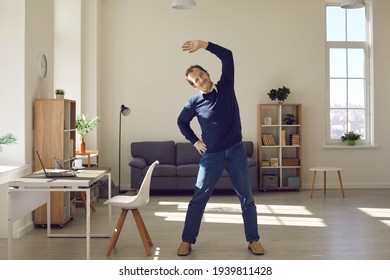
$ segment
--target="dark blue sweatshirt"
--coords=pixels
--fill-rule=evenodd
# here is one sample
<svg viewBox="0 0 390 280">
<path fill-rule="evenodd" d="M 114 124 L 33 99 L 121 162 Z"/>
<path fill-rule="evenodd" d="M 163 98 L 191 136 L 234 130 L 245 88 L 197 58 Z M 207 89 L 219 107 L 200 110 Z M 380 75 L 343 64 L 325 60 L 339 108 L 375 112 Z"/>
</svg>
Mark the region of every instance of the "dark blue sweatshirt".
<svg viewBox="0 0 390 280">
<path fill-rule="evenodd" d="M 234 64 L 232 52 L 230 50 L 209 42 L 206 50 L 216 55 L 222 61 L 222 72 L 220 80 L 216 84 L 217 91 L 213 90 L 211 93 L 205 94 L 200 93 L 189 98 L 178 118 L 177 123 L 181 132 L 193 145 L 199 140 L 190 126 L 192 120 L 196 115 L 202 131 L 202 140 L 205 144 L 209 153 L 218 152 L 226 149 L 230 147 L 234 144 L 242 140 L 240 115 L 237 101 L 234 89 Z"/>
</svg>

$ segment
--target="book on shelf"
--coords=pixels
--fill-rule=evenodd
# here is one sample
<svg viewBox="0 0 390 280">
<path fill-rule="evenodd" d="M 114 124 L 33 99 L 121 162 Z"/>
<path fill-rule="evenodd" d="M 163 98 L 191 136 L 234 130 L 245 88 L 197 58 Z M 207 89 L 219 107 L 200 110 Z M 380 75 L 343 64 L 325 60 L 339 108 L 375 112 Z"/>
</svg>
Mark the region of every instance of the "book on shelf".
<svg viewBox="0 0 390 280">
<path fill-rule="evenodd" d="M 299 159 L 297 158 L 282 158 L 282 165 L 285 166 L 299 166 Z"/>
<path fill-rule="evenodd" d="M 287 131 L 283 130 L 281 132 L 281 145 L 284 146 L 286 145 L 286 132 Z"/>
<path fill-rule="evenodd" d="M 263 145 L 268 146 L 275 146 L 275 142 L 272 134 L 266 133 L 262 135 L 262 139 Z"/>
<path fill-rule="evenodd" d="M 279 165 L 279 161 L 278 158 L 271 158 L 271 166 L 273 167 L 277 167 Z"/>
<path fill-rule="evenodd" d="M 261 162 L 261 166 L 270 166 L 270 161 L 268 160 L 262 160 Z"/>
<path fill-rule="evenodd" d="M 295 146 L 299 146 L 300 144 L 300 135 L 298 134 L 291 134 L 290 137 L 291 145 Z"/>
<path fill-rule="evenodd" d="M 264 134 L 262 135 L 263 145 L 267 146 L 270 145 L 269 142 L 269 138 L 268 140 L 267 134 Z"/>
</svg>

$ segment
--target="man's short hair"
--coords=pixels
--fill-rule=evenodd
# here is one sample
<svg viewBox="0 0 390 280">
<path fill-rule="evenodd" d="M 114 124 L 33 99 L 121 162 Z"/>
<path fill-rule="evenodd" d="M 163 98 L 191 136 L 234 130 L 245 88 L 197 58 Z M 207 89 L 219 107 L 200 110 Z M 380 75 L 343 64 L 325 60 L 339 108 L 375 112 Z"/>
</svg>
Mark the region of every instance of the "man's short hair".
<svg viewBox="0 0 390 280">
<path fill-rule="evenodd" d="M 192 87 L 193 83 L 187 78 L 189 74 L 190 73 L 194 70 L 192 69 L 195 69 L 196 68 L 206 73 L 208 73 L 207 70 L 205 70 L 202 66 L 198 65 L 193 65 L 188 68 L 187 69 L 185 72 L 185 76 L 187 80 L 190 84 Z"/>
</svg>

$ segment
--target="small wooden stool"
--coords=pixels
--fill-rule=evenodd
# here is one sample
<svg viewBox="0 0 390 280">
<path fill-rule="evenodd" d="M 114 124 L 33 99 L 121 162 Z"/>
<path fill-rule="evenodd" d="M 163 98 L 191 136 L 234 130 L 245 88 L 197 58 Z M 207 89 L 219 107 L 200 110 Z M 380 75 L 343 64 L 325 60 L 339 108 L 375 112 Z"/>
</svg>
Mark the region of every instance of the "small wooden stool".
<svg viewBox="0 0 390 280">
<path fill-rule="evenodd" d="M 320 172 L 324 172 L 324 194 L 326 194 L 326 172 L 337 172 L 338 174 L 339 181 L 342 194 L 343 198 L 345 198 L 344 190 L 342 182 L 341 174 L 342 168 L 332 167 L 313 167 L 315 168 L 310 168 L 309 170 L 314 172 L 313 174 L 311 191 L 310 198 L 312 198 L 314 189 L 314 187 L 316 176 L 317 171 Z"/>
<path fill-rule="evenodd" d="M 87 167 L 90 168 L 91 166 L 91 157 L 96 157 L 96 166 L 99 166 L 99 151 L 97 150 L 86 150 L 84 154 L 79 152 L 80 151 L 76 151 L 76 158 L 79 158 L 83 159 L 87 158 L 88 162 L 88 163 Z M 81 192 L 81 197 L 84 207 L 85 209 L 86 207 L 86 199 L 85 192 Z M 90 203 L 90 207 L 94 213 L 96 211 L 92 201 Z"/>
</svg>

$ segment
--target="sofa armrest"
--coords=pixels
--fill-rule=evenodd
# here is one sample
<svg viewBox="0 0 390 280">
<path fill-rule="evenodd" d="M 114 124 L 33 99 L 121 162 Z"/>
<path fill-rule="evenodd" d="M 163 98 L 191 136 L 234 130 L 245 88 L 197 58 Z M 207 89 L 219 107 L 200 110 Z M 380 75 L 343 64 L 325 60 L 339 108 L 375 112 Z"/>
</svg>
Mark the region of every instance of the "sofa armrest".
<svg viewBox="0 0 390 280">
<path fill-rule="evenodd" d="M 137 158 L 133 158 L 129 163 L 129 166 L 141 169 L 144 169 L 147 165 L 147 163 L 145 159 L 139 157 L 135 157 Z"/>
</svg>

